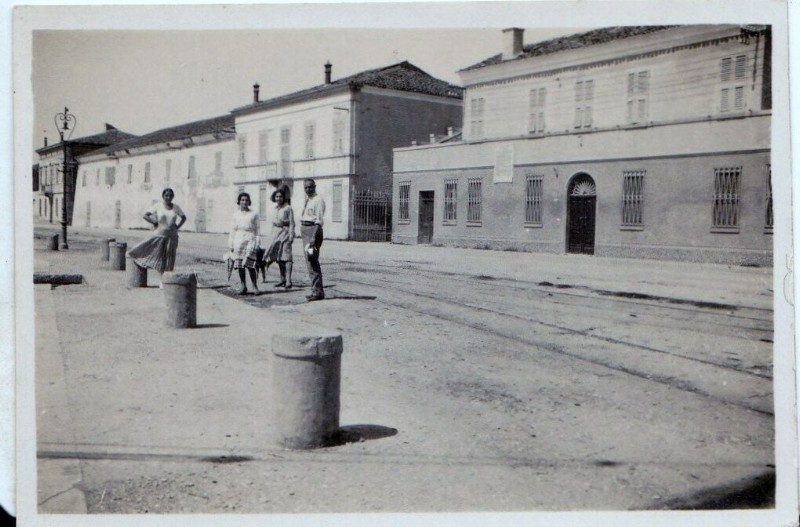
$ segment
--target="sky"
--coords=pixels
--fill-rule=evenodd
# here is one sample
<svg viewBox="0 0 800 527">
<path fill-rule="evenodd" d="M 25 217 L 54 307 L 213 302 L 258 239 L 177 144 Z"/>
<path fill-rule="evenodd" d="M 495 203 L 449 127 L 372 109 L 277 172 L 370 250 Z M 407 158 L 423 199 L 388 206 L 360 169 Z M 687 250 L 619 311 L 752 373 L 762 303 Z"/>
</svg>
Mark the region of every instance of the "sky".
<svg viewBox="0 0 800 527">
<path fill-rule="evenodd" d="M 34 98 L 33 148 L 42 147 L 45 136 L 51 145 L 59 140 L 54 115 L 67 107 L 78 119 L 72 139 L 102 132 L 107 122 L 121 130 L 138 135 L 195 120 L 218 116 L 252 102 L 253 83 L 259 83 L 261 101 L 324 83 L 324 63 L 331 61 L 333 79 L 407 60 L 435 77 L 454 84 L 462 84 L 457 71 L 500 52 L 502 30 L 498 28 L 445 29 L 294 29 L 171 31 L 34 31 L 32 45 L 32 78 Z M 582 31 L 576 28 L 542 28 L 525 30 L 525 43 Z"/>
</svg>

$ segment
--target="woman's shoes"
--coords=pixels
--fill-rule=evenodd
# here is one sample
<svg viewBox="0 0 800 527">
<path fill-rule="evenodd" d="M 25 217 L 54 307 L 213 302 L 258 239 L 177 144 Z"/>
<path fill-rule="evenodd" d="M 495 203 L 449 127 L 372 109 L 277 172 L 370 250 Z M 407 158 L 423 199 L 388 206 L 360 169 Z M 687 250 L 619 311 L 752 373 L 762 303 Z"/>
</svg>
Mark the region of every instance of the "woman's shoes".
<svg viewBox="0 0 800 527">
<path fill-rule="evenodd" d="M 278 288 L 280 287 L 284 287 L 286 284 L 285 280 L 275 284 L 274 287 Z"/>
<path fill-rule="evenodd" d="M 286 284 L 285 289 L 288 290 L 292 288 L 293 286 L 294 285 L 290 282 Z"/>
<path fill-rule="evenodd" d="M 246 286 L 241 286 L 238 292 L 239 295 L 243 295 L 247 294 L 248 291 Z"/>
</svg>

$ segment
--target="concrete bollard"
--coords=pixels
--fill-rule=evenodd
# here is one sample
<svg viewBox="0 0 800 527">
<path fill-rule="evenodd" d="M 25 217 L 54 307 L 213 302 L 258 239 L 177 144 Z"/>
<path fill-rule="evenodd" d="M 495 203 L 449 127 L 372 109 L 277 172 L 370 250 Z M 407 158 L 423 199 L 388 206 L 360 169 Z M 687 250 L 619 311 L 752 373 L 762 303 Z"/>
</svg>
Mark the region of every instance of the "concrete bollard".
<svg viewBox="0 0 800 527">
<path fill-rule="evenodd" d="M 272 352 L 275 356 L 272 385 L 273 389 L 272 399 L 275 410 L 273 428 L 277 445 L 292 449 L 307 449 L 323 446 L 339 429 L 341 357 L 343 345 L 342 335 L 332 333 L 325 335 L 310 336 L 274 335 L 271 340 Z"/>
<path fill-rule="evenodd" d="M 133 258 L 129 257 L 128 256 L 126 265 L 129 287 L 134 288 L 143 287 L 147 287 L 147 269 L 137 264 Z"/>
<path fill-rule="evenodd" d="M 56 251 L 59 250 L 59 234 L 54 234 L 49 237 L 48 242 L 48 249 Z"/>
<path fill-rule="evenodd" d="M 115 244 L 111 253 L 111 266 L 113 270 L 125 271 L 126 267 L 126 261 L 127 243 L 123 242 L 120 242 Z"/>
<path fill-rule="evenodd" d="M 109 238 L 104 240 L 101 244 L 102 248 L 102 261 L 109 261 L 110 249 L 110 245 L 115 242 L 115 238 Z"/>
<path fill-rule="evenodd" d="M 168 326 L 176 328 L 191 328 L 196 327 L 196 297 L 197 281 L 195 273 L 165 272 L 161 280 L 165 298 L 167 311 L 166 322 Z"/>
</svg>

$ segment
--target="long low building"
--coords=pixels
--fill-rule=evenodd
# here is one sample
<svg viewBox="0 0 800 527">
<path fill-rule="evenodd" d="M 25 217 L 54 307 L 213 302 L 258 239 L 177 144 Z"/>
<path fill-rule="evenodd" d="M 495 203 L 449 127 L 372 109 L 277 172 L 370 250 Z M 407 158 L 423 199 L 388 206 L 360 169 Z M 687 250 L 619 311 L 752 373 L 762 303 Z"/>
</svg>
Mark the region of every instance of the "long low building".
<svg viewBox="0 0 800 527">
<path fill-rule="evenodd" d="M 702 25 L 605 28 L 524 46 L 522 29 L 507 29 L 504 52 L 459 72 L 465 88 L 463 134 L 459 140 L 395 149 L 393 242 L 503 249 L 761 265 L 771 265 L 773 223 L 770 148 L 771 102 L 771 36 L 768 26 Z"/>
</svg>

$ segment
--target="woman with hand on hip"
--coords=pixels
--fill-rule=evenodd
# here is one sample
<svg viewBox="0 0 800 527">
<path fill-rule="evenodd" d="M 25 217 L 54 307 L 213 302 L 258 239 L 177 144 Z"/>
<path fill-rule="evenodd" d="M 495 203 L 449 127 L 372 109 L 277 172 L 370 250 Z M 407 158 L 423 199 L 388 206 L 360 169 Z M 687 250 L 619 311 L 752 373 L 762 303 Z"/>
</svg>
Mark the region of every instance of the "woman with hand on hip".
<svg viewBox="0 0 800 527">
<path fill-rule="evenodd" d="M 181 208 L 173 202 L 175 192 L 170 188 L 165 188 L 162 192 L 162 202 L 156 204 L 144 213 L 144 219 L 155 227 L 155 233 L 151 237 L 139 243 L 128 252 L 128 256 L 132 258 L 137 265 L 155 270 L 159 275 L 166 271 L 172 271 L 174 268 L 178 243 L 178 231 L 187 219 Z"/>
<path fill-rule="evenodd" d="M 295 226 L 293 210 L 287 202 L 286 191 L 280 188 L 273 193 L 271 198 L 276 204 L 275 216 L 273 220 L 272 241 L 264 256 L 267 264 L 277 261 L 280 269 L 281 281 L 274 286 L 288 289 L 292 288 L 292 269 L 293 265 L 292 252 L 292 245 L 295 234 Z"/>
<path fill-rule="evenodd" d="M 238 294 L 247 294 L 245 268 L 248 272 L 254 289 L 258 294 L 257 276 L 256 272 L 257 250 L 260 246 L 260 222 L 258 214 L 250 208 L 251 203 L 250 194 L 243 192 L 238 195 L 237 202 L 239 208 L 234 213 L 228 241 L 229 250 L 233 253 L 234 268 L 238 269 L 241 285 Z"/>
</svg>

